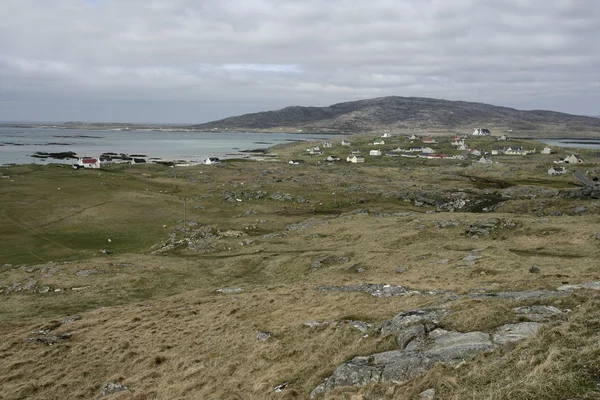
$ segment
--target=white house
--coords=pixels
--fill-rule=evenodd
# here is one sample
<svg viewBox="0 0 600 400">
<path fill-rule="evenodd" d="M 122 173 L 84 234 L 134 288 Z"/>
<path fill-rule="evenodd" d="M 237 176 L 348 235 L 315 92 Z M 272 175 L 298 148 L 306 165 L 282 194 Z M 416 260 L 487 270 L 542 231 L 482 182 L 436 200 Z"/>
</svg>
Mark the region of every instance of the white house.
<svg viewBox="0 0 600 400">
<path fill-rule="evenodd" d="M 381 156 L 382 154 L 382 152 L 378 149 L 376 150 L 370 150 L 370 151 L 369 155 L 372 156 Z"/>
<path fill-rule="evenodd" d="M 481 156 L 482 154 L 480 150 L 476 149 L 472 149 L 471 151 L 470 149 L 470 154 L 474 156 Z"/>
<path fill-rule="evenodd" d="M 330 142 L 325 142 L 323 145 L 324 148 L 332 148 L 333 146 L 334 145 Z"/>
<path fill-rule="evenodd" d="M 496 149 L 492 149 L 491 151 L 491 155 L 499 155 L 501 151 Z"/>
<path fill-rule="evenodd" d="M 572 164 L 576 164 L 583 163 L 584 161 L 580 156 L 576 154 L 573 154 L 569 156 L 564 158 L 563 161 L 565 163 Z"/>
<path fill-rule="evenodd" d="M 435 150 L 429 147 L 425 147 L 421 149 L 421 152 L 425 154 L 431 154 L 435 153 Z"/>
<path fill-rule="evenodd" d="M 453 143 L 452 141 L 451 144 L 453 146 L 460 146 L 465 144 L 464 140 L 462 139 L 454 139 Z"/>
<path fill-rule="evenodd" d="M 382 139 L 378 139 L 374 141 L 373 144 L 374 145 L 384 145 L 385 143 Z"/>
<path fill-rule="evenodd" d="M 456 148 L 458 149 L 456 150 L 463 151 L 469 150 L 469 146 L 465 143 L 464 142 Z"/>
<path fill-rule="evenodd" d="M 306 163 L 304 162 L 306 161 L 299 159 L 295 159 L 297 160 L 292 160 L 288 161 L 288 164 L 291 165 L 298 165 Z"/>
<path fill-rule="evenodd" d="M 331 155 L 326 158 L 326 161 L 331 162 L 333 162 L 340 161 L 340 157 L 339 157 L 335 155 Z"/>
<path fill-rule="evenodd" d="M 544 147 L 544 149 L 542 149 L 540 153 L 543 154 L 551 154 L 551 148 L 549 147 Z"/>
<path fill-rule="evenodd" d="M 84 168 L 89 169 L 97 169 L 101 167 L 101 162 L 99 158 L 91 157 L 79 157 L 77 161 L 73 166 L 74 169 Z"/>
<path fill-rule="evenodd" d="M 509 147 L 502 150 L 505 155 L 524 155 L 531 154 L 535 153 L 536 150 L 526 150 L 522 147 L 515 148 Z"/>
<path fill-rule="evenodd" d="M 341 145 L 344 146 L 348 147 L 351 146 L 351 142 L 344 140 L 342 140 Z"/>
<path fill-rule="evenodd" d="M 355 149 L 350 152 L 354 155 L 358 155 L 362 153 L 361 152 L 359 149 Z"/>
<path fill-rule="evenodd" d="M 212 165 L 221 163 L 221 161 L 216 157 L 209 157 L 203 161 L 203 164 L 208 165 Z"/>
<path fill-rule="evenodd" d="M 390 138 L 391 136 L 392 135 L 388 133 L 384 133 L 384 134 L 380 136 L 383 138 Z"/>
<path fill-rule="evenodd" d="M 416 140 L 418 139 L 416 135 L 413 134 L 407 139 L 412 140 Z"/>
<path fill-rule="evenodd" d="M 548 171 L 548 175 L 560 175 L 564 174 L 568 172 L 566 169 L 567 168 L 559 167 L 551 167 Z"/>
<path fill-rule="evenodd" d="M 363 157 L 359 155 L 349 155 L 346 159 L 346 161 L 353 163 L 364 163 L 365 161 L 364 157 Z"/>
<path fill-rule="evenodd" d="M 490 130 L 485 128 L 475 128 L 473 134 L 472 132 L 472 136 L 490 136 L 491 134 Z"/>
<path fill-rule="evenodd" d="M 423 148 L 419 146 L 414 146 L 416 147 L 412 147 L 407 151 L 412 152 L 421 152 Z"/>
<path fill-rule="evenodd" d="M 423 143 L 428 144 L 438 143 L 432 138 L 428 137 L 423 139 Z"/>
</svg>

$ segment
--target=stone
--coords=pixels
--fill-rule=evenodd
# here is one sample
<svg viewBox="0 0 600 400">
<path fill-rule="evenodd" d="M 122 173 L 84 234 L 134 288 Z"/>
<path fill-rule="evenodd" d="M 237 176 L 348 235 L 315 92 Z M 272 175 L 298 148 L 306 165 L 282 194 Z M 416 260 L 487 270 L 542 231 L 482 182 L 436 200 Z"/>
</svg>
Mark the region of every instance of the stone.
<svg viewBox="0 0 600 400">
<path fill-rule="evenodd" d="M 259 341 L 266 341 L 273 337 L 275 335 L 271 332 L 263 331 L 259 331 L 256 337 L 256 340 Z"/>
<path fill-rule="evenodd" d="M 320 286 L 314 289 L 321 291 L 334 291 L 357 292 L 364 292 L 376 297 L 385 298 L 396 296 L 402 296 L 414 294 L 419 294 L 419 292 L 411 290 L 401 286 L 385 284 L 358 284 L 360 285 L 342 286 L 328 286 L 330 285 Z"/>
<path fill-rule="evenodd" d="M 525 339 L 534 335 L 542 324 L 535 322 L 522 322 L 524 323 L 510 324 L 504 325 L 496 329 L 496 333 L 493 334 L 493 340 L 495 344 L 503 345 L 507 343 L 517 342 Z"/>
<path fill-rule="evenodd" d="M 82 277 L 86 277 L 92 274 L 98 274 L 99 272 L 99 271 L 95 269 L 91 269 L 89 270 L 80 270 L 76 272 L 76 276 Z"/>
<path fill-rule="evenodd" d="M 596 240 L 600 240 L 600 231 L 595 237 Z"/>
<path fill-rule="evenodd" d="M 552 306 L 539 305 L 530 306 L 518 307 L 513 309 L 516 314 L 520 316 L 524 317 L 533 322 L 546 322 L 560 317 L 564 315 L 564 312 L 557 308 Z"/>
<path fill-rule="evenodd" d="M 313 269 L 317 269 L 329 264 L 336 263 L 345 263 L 349 261 L 349 257 L 335 257 L 331 256 L 321 255 L 311 262 L 311 268 Z"/>
<path fill-rule="evenodd" d="M 60 323 L 63 324 L 68 324 L 76 321 L 81 319 L 82 318 L 78 315 L 72 315 L 74 316 L 67 317 L 61 320 Z"/>
<path fill-rule="evenodd" d="M 100 393 L 102 397 L 103 396 L 113 394 L 127 390 L 129 388 L 119 383 L 107 382 L 102 388 Z"/>
<path fill-rule="evenodd" d="M 43 286 L 38 289 L 38 293 L 48 293 L 50 291 L 50 287 L 48 286 Z"/>
<path fill-rule="evenodd" d="M 397 335 L 409 327 L 416 325 L 421 325 L 432 328 L 438 325 L 443 318 L 451 313 L 451 311 L 446 309 L 425 309 L 413 310 L 397 314 L 393 319 L 383 323 L 380 329 L 381 335 L 385 336 L 386 335 L 393 334 Z"/>
<path fill-rule="evenodd" d="M 279 393 L 288 387 L 291 383 L 292 382 L 284 382 L 274 387 L 273 391 L 276 393 Z"/>
<path fill-rule="evenodd" d="M 463 333 L 450 331 L 438 328 L 429 333 L 428 339 L 433 340 L 433 344 L 424 353 L 437 359 L 449 362 L 455 360 L 462 361 L 460 360 L 469 359 L 479 353 L 492 350 L 494 346 L 488 333 L 480 332 L 479 331 Z"/>
<path fill-rule="evenodd" d="M 244 290 L 240 287 L 229 287 L 227 288 L 221 288 L 216 290 L 216 292 L 224 294 L 239 293 L 243 292 Z"/>
<path fill-rule="evenodd" d="M 431 388 L 419 393 L 419 400 L 433 400 L 435 399 L 436 391 L 434 388 Z"/>
<path fill-rule="evenodd" d="M 564 285 L 557 288 L 558 291 L 565 292 L 582 289 L 596 290 L 600 290 L 600 281 L 595 281 L 597 282 L 590 282 L 579 284 Z"/>
<path fill-rule="evenodd" d="M 350 326 L 358 330 L 363 333 L 367 333 L 370 328 L 371 326 L 372 325 L 362 321 L 347 320 L 345 323 Z"/>
<path fill-rule="evenodd" d="M 532 291 L 510 292 L 473 293 L 467 295 L 472 298 L 496 298 L 516 300 L 522 301 L 523 300 L 546 299 L 544 298 L 561 297 L 565 296 L 569 293 L 559 291 L 537 290 Z M 599 290 L 600 288 L 600 281 L 599 283 Z"/>
<path fill-rule="evenodd" d="M 305 321 L 303 325 L 307 327 L 312 328 L 324 327 L 329 325 L 334 321 L 322 321 L 314 320 Z"/>
<path fill-rule="evenodd" d="M 540 269 L 539 268 L 535 266 L 531 266 L 529 270 L 530 273 L 539 273 L 540 271 Z"/>
<path fill-rule="evenodd" d="M 398 273 L 402 273 L 407 271 L 408 269 L 408 267 L 400 267 L 396 268 L 395 272 Z"/>
<path fill-rule="evenodd" d="M 578 215 L 581 214 L 588 212 L 588 211 L 587 207 L 583 206 L 577 206 L 573 211 L 573 213 Z"/>
</svg>

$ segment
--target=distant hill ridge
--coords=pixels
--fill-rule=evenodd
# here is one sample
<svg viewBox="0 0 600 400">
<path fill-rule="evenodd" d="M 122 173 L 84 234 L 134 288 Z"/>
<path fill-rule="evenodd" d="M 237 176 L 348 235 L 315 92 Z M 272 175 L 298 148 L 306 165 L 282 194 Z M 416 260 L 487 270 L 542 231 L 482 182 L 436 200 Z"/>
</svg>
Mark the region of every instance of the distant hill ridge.
<svg viewBox="0 0 600 400">
<path fill-rule="evenodd" d="M 550 134 L 575 130 L 583 132 L 600 133 L 600 118 L 573 115 L 559 112 L 539 110 L 526 111 L 480 103 L 415 97 L 402 97 L 393 96 L 340 103 L 325 107 L 309 107 L 293 106 L 274 111 L 267 111 L 236 116 L 193 126 L 194 128 L 206 130 L 242 130 L 246 129 L 287 131 L 294 130 L 315 131 L 366 132 L 380 130 L 401 131 L 417 128 L 431 129 L 436 128 L 449 129 L 458 129 L 478 127 L 498 128 L 524 132 L 535 132 L 544 131 Z"/>
</svg>

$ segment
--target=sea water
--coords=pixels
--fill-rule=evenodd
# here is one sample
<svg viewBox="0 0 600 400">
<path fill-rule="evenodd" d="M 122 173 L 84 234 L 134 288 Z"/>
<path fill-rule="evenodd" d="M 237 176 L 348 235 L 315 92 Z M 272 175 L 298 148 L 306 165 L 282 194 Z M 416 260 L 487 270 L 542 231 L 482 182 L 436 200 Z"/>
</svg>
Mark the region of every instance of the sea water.
<svg viewBox="0 0 600 400">
<path fill-rule="evenodd" d="M 229 155 L 231 157 L 240 151 L 265 148 L 281 143 L 310 140 L 325 140 L 331 137 L 325 134 L 286 133 L 226 132 L 191 132 L 136 130 L 129 131 L 39 128 L 18 128 L 0 127 L 0 165 L 8 164 L 51 163 L 72 163 L 74 160 L 65 160 L 43 159 L 31 157 L 36 152 L 56 153 L 72 151 L 79 156 L 97 157 L 101 154 L 109 152 L 120 154 L 139 155 L 166 160 L 184 160 L 190 162 L 200 162 L 209 157 L 225 158 Z"/>
</svg>

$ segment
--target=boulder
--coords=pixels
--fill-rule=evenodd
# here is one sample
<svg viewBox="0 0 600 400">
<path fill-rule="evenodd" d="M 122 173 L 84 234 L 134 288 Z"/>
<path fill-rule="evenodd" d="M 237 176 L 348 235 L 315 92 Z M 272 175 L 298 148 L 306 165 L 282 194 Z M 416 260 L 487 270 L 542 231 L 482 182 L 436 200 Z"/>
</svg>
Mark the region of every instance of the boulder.
<svg viewBox="0 0 600 400">
<path fill-rule="evenodd" d="M 521 323 L 515 324 L 510 324 L 504 325 L 498 328 L 493 336 L 493 340 L 495 344 L 503 345 L 507 343 L 515 342 L 523 340 L 535 334 L 541 325 L 540 323 L 536 322 L 525 322 Z"/>
<path fill-rule="evenodd" d="M 513 309 L 516 314 L 520 316 L 524 317 L 533 322 L 546 322 L 564 315 L 563 311 L 557 308 L 552 306 L 539 305 L 530 306 L 518 307 Z"/>
<path fill-rule="evenodd" d="M 118 383 L 108 382 L 102 387 L 101 392 L 101 396 L 104 396 L 117 393 L 123 391 L 128 390 L 128 387 Z"/>
<path fill-rule="evenodd" d="M 388 297 L 409 295 L 414 294 L 420 294 L 416 291 L 410 290 L 402 286 L 385 284 L 358 284 L 360 285 L 342 286 L 329 286 L 331 285 L 320 286 L 314 289 L 321 291 L 334 291 L 357 292 L 364 292 L 376 297 L 386 298 Z"/>
</svg>

